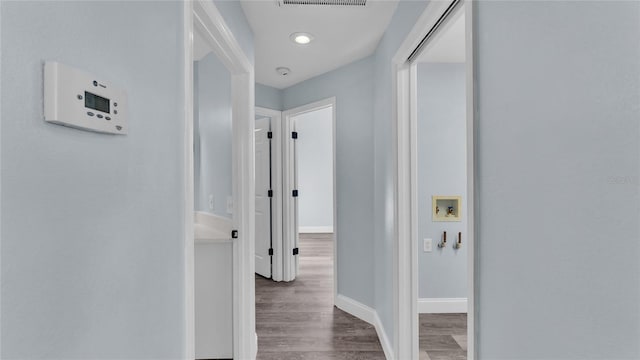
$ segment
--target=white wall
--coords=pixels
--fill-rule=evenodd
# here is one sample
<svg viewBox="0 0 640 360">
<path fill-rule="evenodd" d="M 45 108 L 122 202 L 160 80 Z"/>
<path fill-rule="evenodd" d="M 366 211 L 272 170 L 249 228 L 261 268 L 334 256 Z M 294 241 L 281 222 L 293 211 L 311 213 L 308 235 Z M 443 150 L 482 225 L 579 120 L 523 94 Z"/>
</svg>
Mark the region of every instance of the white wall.
<svg viewBox="0 0 640 360">
<path fill-rule="evenodd" d="M 298 138 L 295 143 L 297 155 L 298 185 L 299 194 L 298 203 L 299 228 L 301 232 L 332 232 L 333 226 L 333 108 L 329 107 L 292 117 L 295 129 L 298 133 Z"/>
<path fill-rule="evenodd" d="M 477 167 L 478 224 L 477 251 L 478 350 L 480 359 L 640 359 L 640 351 L 640 107 L 640 3 L 599 1 L 581 2 L 500 2 L 482 1 L 477 3 L 476 21 L 477 75 Z"/>
<path fill-rule="evenodd" d="M 1 10 L 2 164 L 1 325 L 1 358 L 6 359 L 56 358 L 61 359 L 177 359 L 184 354 L 184 297 L 183 152 L 184 140 L 181 62 L 182 5 L 178 2 L 119 2 L 107 1 L 73 2 L 1 1 Z M 129 99 L 129 134 L 125 136 L 98 134 L 46 123 L 43 119 L 43 64 L 44 60 L 56 60 L 91 72 L 125 88 Z"/>
<path fill-rule="evenodd" d="M 194 152 L 195 210 L 209 212 L 219 216 L 230 218 L 231 214 L 227 210 L 227 199 L 232 196 L 232 140 L 231 75 L 214 53 L 210 53 L 202 59 L 194 63 L 194 82 L 195 88 L 194 99 Z M 209 200 L 210 195 L 214 198 L 213 208 L 210 207 Z"/>
<path fill-rule="evenodd" d="M 466 205 L 467 201 L 466 146 L 466 83 L 465 63 L 420 63 L 418 67 L 417 108 L 418 122 L 417 126 L 418 174 L 418 226 L 419 298 L 467 298 L 467 220 Z M 433 222 L 432 195 L 462 195 L 462 203 L 460 208 L 461 222 Z M 423 242 L 424 238 L 431 238 L 433 242 L 432 252 L 423 252 Z M 441 240 L 443 231 L 447 231 L 447 246 L 439 249 L 436 244 Z M 462 232 L 463 246 L 459 249 L 453 248 L 458 232 Z"/>
</svg>

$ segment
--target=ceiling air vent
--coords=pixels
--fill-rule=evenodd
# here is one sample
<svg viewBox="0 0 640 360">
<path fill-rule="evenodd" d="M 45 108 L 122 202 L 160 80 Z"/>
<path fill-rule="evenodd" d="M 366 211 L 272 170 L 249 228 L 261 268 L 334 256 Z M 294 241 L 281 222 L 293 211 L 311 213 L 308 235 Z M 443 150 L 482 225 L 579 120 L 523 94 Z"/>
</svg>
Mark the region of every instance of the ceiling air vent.
<svg viewBox="0 0 640 360">
<path fill-rule="evenodd" d="M 317 5 L 340 6 L 365 6 L 367 0 L 277 0 L 279 6 L 290 5 Z"/>
</svg>

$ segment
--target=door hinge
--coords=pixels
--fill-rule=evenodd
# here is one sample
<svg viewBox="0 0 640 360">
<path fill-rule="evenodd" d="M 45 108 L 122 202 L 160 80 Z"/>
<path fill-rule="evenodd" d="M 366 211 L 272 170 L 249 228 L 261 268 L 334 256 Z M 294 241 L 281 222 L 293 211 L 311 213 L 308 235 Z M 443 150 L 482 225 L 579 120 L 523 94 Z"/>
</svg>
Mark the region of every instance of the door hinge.
<svg viewBox="0 0 640 360">
<path fill-rule="evenodd" d="M 292 196 L 294 197 L 298 197 L 298 190 L 293 190 L 292 192 Z"/>
<path fill-rule="evenodd" d="M 267 134 L 268 139 L 272 139 L 273 135 L 273 134 L 270 130 Z"/>
<path fill-rule="evenodd" d="M 297 255 L 299 254 L 299 250 L 297 247 L 293 249 L 293 255 Z"/>
<path fill-rule="evenodd" d="M 238 230 L 232 230 L 231 235 L 232 238 L 234 239 L 238 238 Z"/>
<path fill-rule="evenodd" d="M 274 252 L 273 248 L 270 248 L 268 251 L 268 255 L 273 256 L 274 254 Z"/>
<path fill-rule="evenodd" d="M 294 131 L 293 133 L 292 131 L 292 137 L 293 139 L 297 139 L 298 137 L 298 132 Z"/>
<path fill-rule="evenodd" d="M 273 197 L 273 190 L 268 190 L 268 197 Z"/>
</svg>

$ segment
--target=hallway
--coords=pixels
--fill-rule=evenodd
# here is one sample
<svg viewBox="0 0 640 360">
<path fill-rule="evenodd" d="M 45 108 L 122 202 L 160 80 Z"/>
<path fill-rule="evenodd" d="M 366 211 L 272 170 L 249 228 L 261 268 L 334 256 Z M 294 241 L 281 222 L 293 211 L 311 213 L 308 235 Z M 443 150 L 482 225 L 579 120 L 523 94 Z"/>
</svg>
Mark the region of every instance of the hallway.
<svg viewBox="0 0 640 360">
<path fill-rule="evenodd" d="M 297 279 L 292 282 L 275 282 L 256 275 L 256 329 L 258 336 L 258 360 L 279 359 L 335 359 L 372 360 L 385 358 L 375 330 L 373 326 L 352 316 L 333 306 L 333 238 L 332 234 L 300 234 L 300 269 Z"/>
</svg>

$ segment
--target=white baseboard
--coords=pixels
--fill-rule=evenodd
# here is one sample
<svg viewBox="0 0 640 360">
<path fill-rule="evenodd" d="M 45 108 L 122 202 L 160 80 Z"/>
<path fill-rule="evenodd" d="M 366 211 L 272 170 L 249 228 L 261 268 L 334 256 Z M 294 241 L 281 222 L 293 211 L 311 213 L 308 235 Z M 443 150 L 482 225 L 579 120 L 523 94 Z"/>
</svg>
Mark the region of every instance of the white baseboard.
<svg viewBox="0 0 640 360">
<path fill-rule="evenodd" d="M 376 311 L 375 316 L 375 321 L 374 325 L 376 329 L 377 334 L 387 360 L 393 360 L 394 358 L 393 349 L 385 330 L 379 317 Z"/>
<path fill-rule="evenodd" d="M 299 233 L 333 233 L 333 226 L 300 226 L 299 229 Z"/>
<path fill-rule="evenodd" d="M 338 294 L 335 299 L 335 306 L 344 311 L 370 324 L 374 325 L 376 311 L 370 307 L 343 295 Z"/>
<path fill-rule="evenodd" d="M 352 299 L 342 295 L 337 295 L 335 298 L 335 306 L 344 311 L 374 326 L 376 330 L 377 334 L 387 360 L 393 360 L 393 349 L 379 317 L 376 311 L 372 308 Z"/>
<path fill-rule="evenodd" d="M 257 357 L 258 347 L 258 338 L 257 333 L 258 332 L 254 333 L 254 347 L 253 352 L 252 350 L 253 355 L 252 359 L 255 359 Z"/>
<path fill-rule="evenodd" d="M 467 313 L 467 298 L 419 298 L 418 301 L 418 313 Z"/>
</svg>

